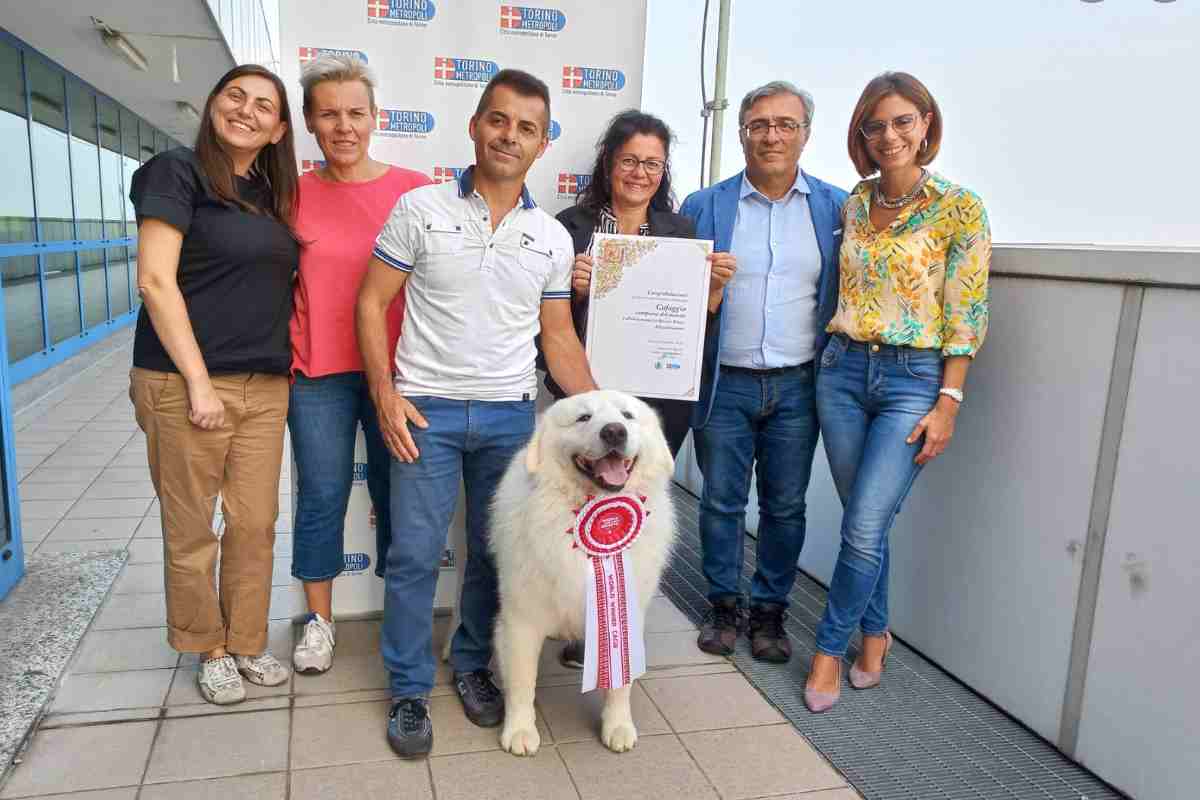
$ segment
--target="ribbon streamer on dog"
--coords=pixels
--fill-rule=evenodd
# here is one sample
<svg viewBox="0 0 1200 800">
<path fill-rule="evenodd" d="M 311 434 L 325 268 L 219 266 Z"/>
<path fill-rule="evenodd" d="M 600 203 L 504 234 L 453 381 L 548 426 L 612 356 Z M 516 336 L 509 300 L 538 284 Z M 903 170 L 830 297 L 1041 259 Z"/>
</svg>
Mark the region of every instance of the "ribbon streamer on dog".
<svg viewBox="0 0 1200 800">
<path fill-rule="evenodd" d="M 633 573 L 631 554 L 626 552 L 639 535 L 647 512 L 638 496 L 618 495 L 590 499 L 579 512 L 572 532 L 576 546 L 589 555 L 587 595 L 583 693 L 597 688 L 616 689 L 629 684 L 646 671 L 645 647 L 636 578 Z"/>
</svg>

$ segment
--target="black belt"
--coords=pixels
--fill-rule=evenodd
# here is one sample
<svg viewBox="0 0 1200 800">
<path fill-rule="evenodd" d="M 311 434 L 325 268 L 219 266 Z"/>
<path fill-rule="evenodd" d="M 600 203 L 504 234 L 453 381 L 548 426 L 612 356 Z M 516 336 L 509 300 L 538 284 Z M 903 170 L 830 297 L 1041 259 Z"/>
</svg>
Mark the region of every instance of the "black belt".
<svg viewBox="0 0 1200 800">
<path fill-rule="evenodd" d="M 814 362 L 812 360 L 800 364 L 791 366 L 772 368 L 765 368 L 761 369 L 729 365 L 722 364 L 719 368 L 723 371 L 731 371 L 757 377 L 766 377 L 782 375 L 807 368 L 811 368 Z"/>
</svg>

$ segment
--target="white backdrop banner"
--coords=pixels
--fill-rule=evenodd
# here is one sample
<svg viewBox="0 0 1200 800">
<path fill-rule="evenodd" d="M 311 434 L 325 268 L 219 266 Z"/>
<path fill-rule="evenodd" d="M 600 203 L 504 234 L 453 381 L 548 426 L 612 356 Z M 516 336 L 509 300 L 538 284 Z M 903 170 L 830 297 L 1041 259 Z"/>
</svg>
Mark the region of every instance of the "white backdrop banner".
<svg viewBox="0 0 1200 800">
<path fill-rule="evenodd" d="M 377 78 L 378 126 L 372 137 L 371 154 L 375 159 L 422 172 L 438 183 L 454 179 L 475 160 L 467 128 L 485 84 L 502 68 L 520 68 L 545 80 L 551 92 L 551 145 L 529 173 L 528 188 L 537 202 L 552 213 L 572 203 L 590 180 L 595 144 L 610 117 L 622 110 L 641 106 L 647 0 L 555 0 L 551 5 L 523 6 L 475 0 L 285 0 L 280 3 L 281 75 L 288 89 L 301 171 L 321 167 L 322 154 L 304 125 L 299 80 L 302 64 L 325 52 L 348 53 L 370 64 Z M 365 446 L 360 432 L 355 454 L 355 476 L 345 528 L 345 571 L 336 583 L 334 612 L 340 617 L 381 611 L 384 584 L 373 575 L 376 564 L 374 518 L 366 485 Z M 461 496 L 448 539 L 435 605 L 443 608 L 456 602 L 464 546 L 463 507 Z M 299 613 L 305 608 L 299 583 L 289 586 L 289 607 Z M 395 520 L 395 535 L 402 537 L 404 520 Z"/>
<path fill-rule="evenodd" d="M 348 53 L 369 63 L 378 78 L 379 125 L 373 137 L 372 154 L 376 159 L 423 172 L 438 182 L 452 179 L 473 162 L 473 147 L 466 131 L 469 119 L 488 80 L 502 68 L 521 68 L 543 79 L 551 89 L 551 146 L 532 169 L 527 184 L 536 201 L 552 213 L 568 205 L 589 181 L 595 143 L 608 120 L 619 111 L 641 106 L 646 0 L 557 0 L 546 6 L 521 6 L 476 0 L 287 0 L 280 4 L 282 77 L 289 90 L 302 171 L 320 166 L 321 153 L 303 125 L 299 80 L 301 65 L 324 51 Z"/>
</svg>

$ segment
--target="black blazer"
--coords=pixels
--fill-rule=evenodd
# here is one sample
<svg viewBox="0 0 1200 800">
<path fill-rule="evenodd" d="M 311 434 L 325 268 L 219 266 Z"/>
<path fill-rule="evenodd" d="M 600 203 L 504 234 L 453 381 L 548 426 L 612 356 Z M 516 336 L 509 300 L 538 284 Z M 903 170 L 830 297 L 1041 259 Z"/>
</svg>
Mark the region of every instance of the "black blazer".
<svg viewBox="0 0 1200 800">
<path fill-rule="evenodd" d="M 579 205 L 575 205 L 564 209 L 555 218 L 563 225 L 571 236 L 576 255 L 586 252 L 591 242 L 598 220 L 598 213 Z M 656 236 L 692 239 L 696 238 L 694 221 L 678 213 L 649 209 L 648 216 L 650 235 Z M 572 315 L 575 329 L 580 341 L 585 343 L 587 319 L 587 302 L 577 302 L 572 293 Z M 545 386 L 557 400 L 566 394 L 553 380 L 546 368 L 538 338 L 538 367 L 547 371 Z"/>
</svg>

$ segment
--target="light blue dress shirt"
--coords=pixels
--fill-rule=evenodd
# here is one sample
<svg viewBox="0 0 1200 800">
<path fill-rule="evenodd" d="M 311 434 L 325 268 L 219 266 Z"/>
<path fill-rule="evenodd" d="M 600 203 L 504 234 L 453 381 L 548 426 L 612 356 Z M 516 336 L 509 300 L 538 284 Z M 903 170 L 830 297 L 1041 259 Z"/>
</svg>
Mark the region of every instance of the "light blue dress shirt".
<svg viewBox="0 0 1200 800">
<path fill-rule="evenodd" d="M 743 175 L 731 248 L 738 264 L 734 279 L 726 287 L 723 301 L 724 331 L 719 360 L 724 365 L 761 369 L 795 366 L 812 360 L 815 354 L 817 298 L 821 259 L 808 202 L 809 188 L 799 168 L 795 183 L 783 198 L 772 202 Z"/>
</svg>

